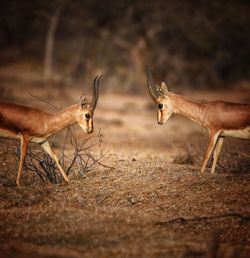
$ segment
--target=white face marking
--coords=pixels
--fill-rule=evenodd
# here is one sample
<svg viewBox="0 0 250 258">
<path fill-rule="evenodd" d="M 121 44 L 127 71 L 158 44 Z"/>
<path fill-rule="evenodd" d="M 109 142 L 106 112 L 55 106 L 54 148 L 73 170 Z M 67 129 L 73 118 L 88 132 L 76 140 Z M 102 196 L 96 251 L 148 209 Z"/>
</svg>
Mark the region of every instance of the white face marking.
<svg viewBox="0 0 250 258">
<path fill-rule="evenodd" d="M 244 139 L 250 139 L 250 127 L 246 127 L 245 129 L 231 130 L 223 130 L 221 135 L 224 136 L 230 136 L 235 138 Z"/>
<path fill-rule="evenodd" d="M 83 130 L 86 134 L 92 133 L 93 131 L 93 121 L 92 114 L 87 110 L 86 110 L 82 112 L 81 115 L 79 123 L 78 123 L 79 125 Z"/>
<path fill-rule="evenodd" d="M 158 100 L 158 107 L 157 105 L 158 110 L 157 115 L 157 119 L 159 124 L 163 124 L 167 122 L 167 121 L 171 116 L 173 114 L 172 105 L 170 101 L 169 97 L 165 96 L 160 96 Z"/>
</svg>

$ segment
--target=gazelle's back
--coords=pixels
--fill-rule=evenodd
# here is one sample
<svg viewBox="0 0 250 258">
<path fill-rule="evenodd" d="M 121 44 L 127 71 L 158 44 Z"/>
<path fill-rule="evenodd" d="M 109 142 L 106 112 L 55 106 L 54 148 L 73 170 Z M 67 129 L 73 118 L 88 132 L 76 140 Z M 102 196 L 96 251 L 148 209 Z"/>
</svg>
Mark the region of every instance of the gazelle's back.
<svg viewBox="0 0 250 258">
<path fill-rule="evenodd" d="M 250 105 L 244 104 L 239 104 L 220 101 L 215 101 L 217 102 L 212 102 L 204 104 L 204 112 L 206 119 L 206 121 L 210 122 L 212 126 L 216 128 L 216 127 L 226 129 L 244 129 L 248 127 L 250 127 Z"/>
<path fill-rule="evenodd" d="M 49 114 L 37 109 L 24 106 L 20 105 L 0 102 L 0 130 L 7 131 L 17 134 L 24 131 L 30 131 L 28 132 L 36 131 L 40 127 L 42 130 L 43 120 L 49 116 Z"/>
</svg>

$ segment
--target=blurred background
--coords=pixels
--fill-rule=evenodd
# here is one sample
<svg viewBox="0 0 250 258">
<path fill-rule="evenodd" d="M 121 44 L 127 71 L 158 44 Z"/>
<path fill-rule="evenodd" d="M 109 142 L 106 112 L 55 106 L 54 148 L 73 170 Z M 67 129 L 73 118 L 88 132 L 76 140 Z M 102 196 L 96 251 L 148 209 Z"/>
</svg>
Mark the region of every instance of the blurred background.
<svg viewBox="0 0 250 258">
<path fill-rule="evenodd" d="M 46 111 L 54 111 L 78 102 L 82 93 L 90 93 L 94 77 L 104 73 L 100 88 L 101 93 L 94 115 L 94 135 L 85 135 L 78 125 L 72 128 L 76 140 L 66 141 L 68 130 L 58 134 L 52 140 L 54 149 L 65 168 L 71 168 L 73 157 L 78 157 L 70 175 L 70 185 L 45 183 L 35 169 L 23 173 L 21 187 L 13 187 L 17 173 L 19 142 L 0 138 L 0 257 L 192 257 L 248 258 L 250 251 L 249 214 L 250 201 L 249 194 L 250 142 L 226 138 L 214 176 L 210 174 L 211 160 L 203 177 L 199 173 L 201 164 L 208 140 L 205 130 L 186 118 L 175 115 L 163 126 L 157 124 L 155 104 L 147 92 L 146 79 L 146 66 L 150 67 L 156 82 L 165 81 L 171 91 L 201 101 L 223 100 L 250 104 L 250 1 L 236 0 L 175 0 L 31 0 L 0 0 L 0 100 L 36 107 Z M 44 165 L 47 159 L 38 144 L 31 147 L 37 164 Z M 85 142 L 89 144 L 85 156 L 87 162 L 83 164 L 75 150 Z"/>
<path fill-rule="evenodd" d="M 52 83 L 60 88 L 80 85 L 84 82 L 90 82 L 97 73 L 104 73 L 106 77 L 106 84 L 105 91 L 145 94 L 145 70 L 146 64 L 152 69 L 156 78 L 166 81 L 173 89 L 196 89 L 240 87 L 249 89 L 250 65 L 249 59 L 250 47 L 250 5 L 245 1 L 223 1 L 213 0 L 209 1 L 195 0 L 190 1 L 144 0 L 124 0 L 120 1 L 102 0 L 85 0 L 71 1 L 67 0 L 39 1 L 1 0 L 0 5 L 0 72 L 1 80 L 0 84 L 1 96 L 7 98 L 8 92 L 15 89 L 15 80 L 36 83 Z"/>
</svg>

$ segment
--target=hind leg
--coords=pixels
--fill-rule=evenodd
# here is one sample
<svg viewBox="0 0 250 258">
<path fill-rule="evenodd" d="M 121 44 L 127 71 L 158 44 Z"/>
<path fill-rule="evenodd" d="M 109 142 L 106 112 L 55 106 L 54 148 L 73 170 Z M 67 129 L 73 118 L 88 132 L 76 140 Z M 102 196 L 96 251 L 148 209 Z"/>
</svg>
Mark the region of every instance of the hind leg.
<svg viewBox="0 0 250 258">
<path fill-rule="evenodd" d="M 20 180 L 22 173 L 24 161 L 27 154 L 28 143 L 29 141 L 28 136 L 22 135 L 21 136 L 21 141 L 20 148 L 21 154 L 20 158 L 19 163 L 18 173 L 16 181 L 17 186 L 20 186 Z"/>
<path fill-rule="evenodd" d="M 220 134 L 220 131 L 214 132 L 215 131 L 210 131 L 209 136 L 209 141 L 205 155 L 203 161 L 201 169 L 201 173 L 203 173 L 205 169 L 207 163 L 216 145 L 218 138 Z"/>
<path fill-rule="evenodd" d="M 213 162 L 211 170 L 211 173 L 214 174 L 216 165 L 218 160 L 221 149 L 224 141 L 224 137 L 219 137 L 219 138 L 215 147 L 213 154 Z"/>
</svg>

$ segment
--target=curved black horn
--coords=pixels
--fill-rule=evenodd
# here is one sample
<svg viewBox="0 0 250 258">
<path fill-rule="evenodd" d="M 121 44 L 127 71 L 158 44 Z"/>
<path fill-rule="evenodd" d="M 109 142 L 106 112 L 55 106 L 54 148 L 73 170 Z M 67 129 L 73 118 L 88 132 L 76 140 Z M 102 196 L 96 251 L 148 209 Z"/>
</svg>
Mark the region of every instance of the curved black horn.
<svg viewBox="0 0 250 258">
<path fill-rule="evenodd" d="M 147 68 L 147 84 L 149 93 L 153 100 L 156 102 L 157 99 L 159 95 L 157 91 L 156 90 L 155 85 L 153 83 L 152 75 L 150 69 Z"/>
<path fill-rule="evenodd" d="M 96 107 L 98 101 L 99 95 L 99 91 L 100 81 L 103 76 L 104 75 L 99 75 L 101 76 L 96 76 L 93 83 L 92 98 L 91 108 L 94 112 L 94 110 Z"/>
</svg>

